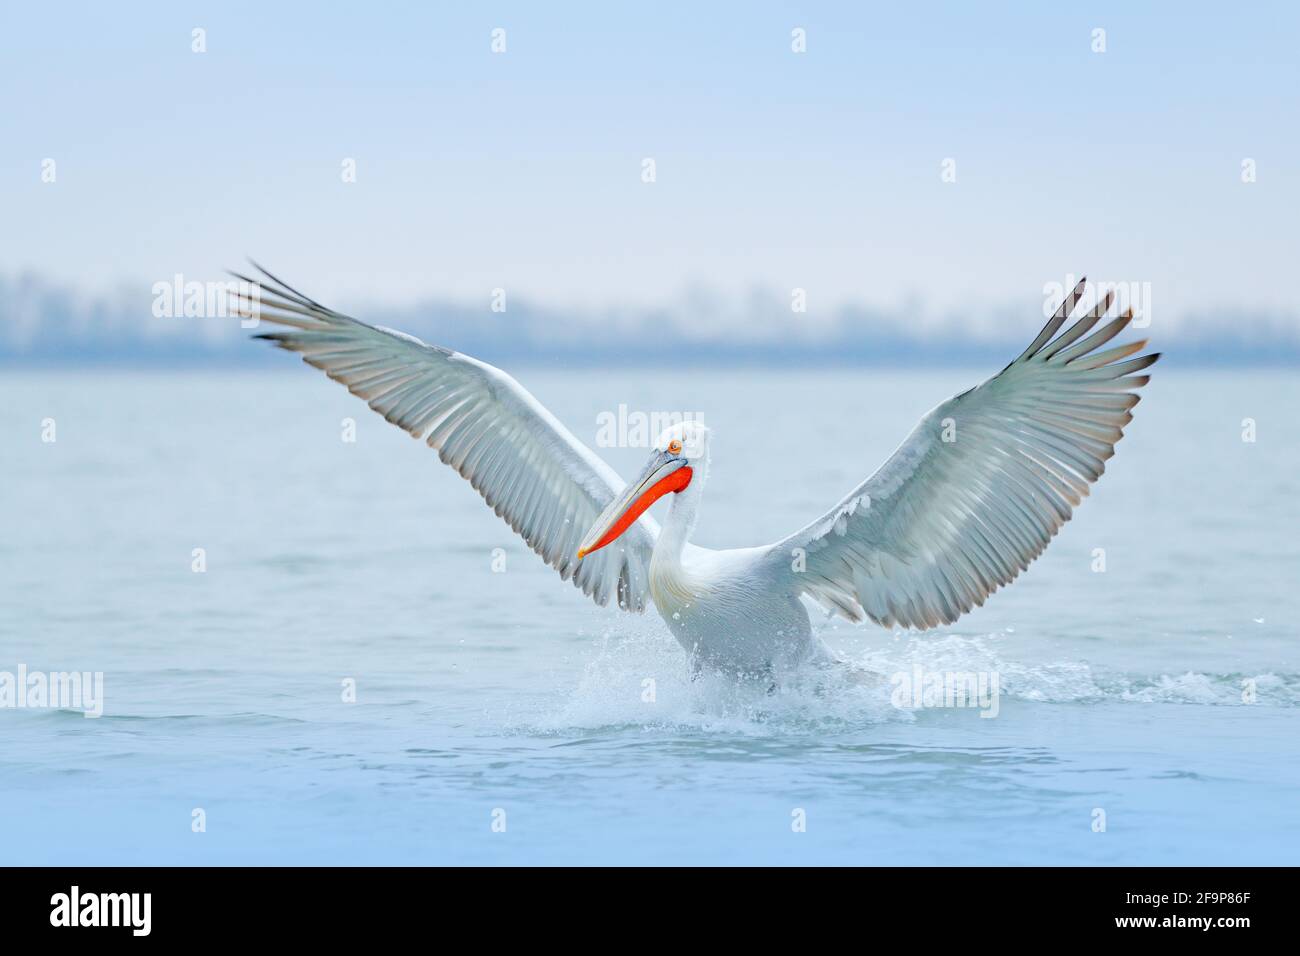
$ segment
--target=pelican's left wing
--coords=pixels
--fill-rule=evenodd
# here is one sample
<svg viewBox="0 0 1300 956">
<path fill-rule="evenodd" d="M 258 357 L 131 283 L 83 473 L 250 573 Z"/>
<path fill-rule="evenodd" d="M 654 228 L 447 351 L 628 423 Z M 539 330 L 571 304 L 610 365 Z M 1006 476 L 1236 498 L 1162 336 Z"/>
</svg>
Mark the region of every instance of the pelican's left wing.
<svg viewBox="0 0 1300 956">
<path fill-rule="evenodd" d="M 261 287 L 253 316 L 288 329 L 254 336 L 296 353 L 367 402 L 372 409 L 436 450 L 545 561 L 603 607 L 615 596 L 620 607 L 641 612 L 646 606 L 648 567 L 659 527 L 645 515 L 614 545 L 579 561 L 576 554 L 582 536 L 624 485 L 618 475 L 507 373 L 474 358 L 343 315 L 314 302 L 261 269 L 264 279 L 237 278 Z"/>
<path fill-rule="evenodd" d="M 820 519 L 770 548 L 765 557 L 772 578 L 856 622 L 868 617 L 881 625 L 929 628 L 952 622 L 1013 579 L 1041 553 L 1103 471 L 1149 376 L 1136 374 L 1158 360 L 1159 352 L 1123 361 L 1146 344 L 1143 340 L 1096 352 L 1131 322 L 1131 311 L 1084 337 L 1110 308 L 1111 295 L 1057 337 L 1082 295 L 1085 283 L 1082 279 L 1029 347 L 998 375 L 934 408 L 878 471 Z"/>
</svg>

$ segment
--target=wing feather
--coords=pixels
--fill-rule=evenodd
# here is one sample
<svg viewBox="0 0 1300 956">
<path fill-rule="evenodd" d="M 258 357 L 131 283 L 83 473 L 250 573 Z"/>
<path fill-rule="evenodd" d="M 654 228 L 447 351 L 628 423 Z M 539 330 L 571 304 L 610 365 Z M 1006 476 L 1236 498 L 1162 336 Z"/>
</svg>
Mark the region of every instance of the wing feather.
<svg viewBox="0 0 1300 956">
<path fill-rule="evenodd" d="M 773 572 L 796 593 L 804 593 L 852 621 L 868 618 L 882 625 L 925 628 L 951 623 L 1020 574 L 1043 551 L 1104 471 L 1149 375 L 1133 375 L 1154 364 L 1160 353 L 1127 359 L 1146 345 L 1145 340 L 1097 351 L 1132 322 L 1131 310 L 1091 332 L 1113 304 L 1109 293 L 1067 329 L 1060 331 L 1084 294 L 1086 280 L 1081 280 L 1023 353 L 996 376 L 932 409 L 882 467 L 825 515 L 768 549 Z M 803 550 L 804 562 L 789 561 L 795 551 Z"/>
<path fill-rule="evenodd" d="M 347 387 L 384 418 L 431 446 L 544 561 L 602 606 L 617 598 L 620 607 L 641 612 L 647 603 L 647 572 L 659 527 L 644 515 L 615 544 L 576 562 L 577 539 L 624 487 L 617 475 L 508 374 L 486 363 L 398 332 L 365 323 L 322 306 L 257 266 L 263 278 L 236 277 L 259 288 L 258 300 L 240 299 L 243 313 L 284 329 L 254 336 L 301 355 L 304 361 Z"/>
</svg>

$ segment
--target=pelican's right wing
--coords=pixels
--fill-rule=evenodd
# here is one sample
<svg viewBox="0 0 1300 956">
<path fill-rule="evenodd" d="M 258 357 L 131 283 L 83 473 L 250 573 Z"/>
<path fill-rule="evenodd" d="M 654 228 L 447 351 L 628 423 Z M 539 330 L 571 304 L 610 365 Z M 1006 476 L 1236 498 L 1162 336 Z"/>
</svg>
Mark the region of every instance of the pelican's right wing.
<svg viewBox="0 0 1300 956">
<path fill-rule="evenodd" d="M 954 621 L 1022 572 L 1044 549 L 1102 473 L 1149 377 L 1136 374 L 1158 360 L 1159 353 L 1124 360 L 1145 345 L 1144 340 L 1096 351 L 1131 322 L 1131 311 L 1084 337 L 1109 309 L 1111 296 L 1057 336 L 1082 294 L 1082 280 L 1026 350 L 998 375 L 934 408 L 880 469 L 819 520 L 771 547 L 765 558 L 774 580 L 857 622 L 865 616 L 882 625 L 927 628 Z"/>
<path fill-rule="evenodd" d="M 545 562 L 604 607 L 615 596 L 620 607 L 641 612 L 646 606 L 648 567 L 659 527 L 645 515 L 613 545 L 580 561 L 575 557 L 581 538 L 625 484 L 612 469 L 580 441 L 512 377 L 491 365 L 401 333 L 367 324 L 317 304 L 264 271 L 262 280 L 236 276 L 261 288 L 255 317 L 289 329 L 254 336 L 303 355 L 303 360 L 345 386 L 378 413 L 435 449 L 442 461 L 456 469 Z"/>
</svg>

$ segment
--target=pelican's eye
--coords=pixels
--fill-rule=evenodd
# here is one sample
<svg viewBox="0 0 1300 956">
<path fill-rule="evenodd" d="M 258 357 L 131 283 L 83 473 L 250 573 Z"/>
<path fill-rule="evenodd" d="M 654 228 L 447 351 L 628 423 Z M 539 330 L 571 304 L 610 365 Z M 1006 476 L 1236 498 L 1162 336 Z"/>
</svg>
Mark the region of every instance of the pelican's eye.
<svg viewBox="0 0 1300 956">
<path fill-rule="evenodd" d="M 676 455 L 681 453 L 682 449 L 682 441 L 673 438 L 668 445 L 668 451 L 672 454 Z"/>
</svg>

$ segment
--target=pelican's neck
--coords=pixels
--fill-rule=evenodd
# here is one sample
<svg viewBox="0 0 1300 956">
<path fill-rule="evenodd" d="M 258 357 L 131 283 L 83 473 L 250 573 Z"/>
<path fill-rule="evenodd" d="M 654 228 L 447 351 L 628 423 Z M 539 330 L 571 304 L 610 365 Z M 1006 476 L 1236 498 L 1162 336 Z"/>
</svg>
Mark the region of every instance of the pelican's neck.
<svg viewBox="0 0 1300 956">
<path fill-rule="evenodd" d="M 672 495 L 670 506 L 654 551 L 654 560 L 666 559 L 680 565 L 685 547 L 695 527 L 700 502 L 708 468 L 707 460 L 703 460 L 693 467 L 693 476 L 686 488 Z"/>
</svg>

